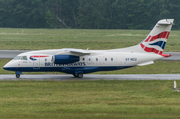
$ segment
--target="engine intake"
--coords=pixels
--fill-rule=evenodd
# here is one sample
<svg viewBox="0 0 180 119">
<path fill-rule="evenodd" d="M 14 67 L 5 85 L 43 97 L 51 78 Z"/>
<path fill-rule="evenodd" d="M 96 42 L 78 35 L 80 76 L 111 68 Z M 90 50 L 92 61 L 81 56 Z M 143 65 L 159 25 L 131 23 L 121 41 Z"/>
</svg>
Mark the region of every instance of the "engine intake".
<svg viewBox="0 0 180 119">
<path fill-rule="evenodd" d="M 79 61 L 79 56 L 67 55 L 54 55 L 53 59 L 53 63 L 56 64 L 67 64 L 77 62 Z"/>
</svg>

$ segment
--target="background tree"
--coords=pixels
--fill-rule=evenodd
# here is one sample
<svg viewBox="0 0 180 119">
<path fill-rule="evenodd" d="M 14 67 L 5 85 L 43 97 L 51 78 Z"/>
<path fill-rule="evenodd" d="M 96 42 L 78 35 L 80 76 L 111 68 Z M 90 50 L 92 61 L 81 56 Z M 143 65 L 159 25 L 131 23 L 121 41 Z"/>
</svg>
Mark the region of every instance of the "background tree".
<svg viewBox="0 0 180 119">
<path fill-rule="evenodd" d="M 131 0 L 0 0 L 0 27 L 26 28 L 74 28 L 97 29 L 152 29 L 155 23 L 160 19 L 170 18 L 174 18 L 176 26 L 173 27 L 173 29 L 180 29 L 177 25 L 180 25 L 180 21 L 178 20 L 180 17 L 179 13 L 180 11 L 180 0 L 135 0 L 137 1 Z"/>
</svg>

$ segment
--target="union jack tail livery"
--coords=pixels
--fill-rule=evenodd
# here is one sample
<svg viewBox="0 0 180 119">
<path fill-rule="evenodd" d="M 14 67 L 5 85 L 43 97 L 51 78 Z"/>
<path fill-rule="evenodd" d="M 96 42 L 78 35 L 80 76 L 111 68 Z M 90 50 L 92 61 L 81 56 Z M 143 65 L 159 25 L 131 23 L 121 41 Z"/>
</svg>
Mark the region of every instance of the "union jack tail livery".
<svg viewBox="0 0 180 119">
<path fill-rule="evenodd" d="M 153 29 L 146 38 L 146 39 L 141 42 L 140 45 L 142 49 L 146 52 L 152 52 L 160 55 L 162 54 L 167 41 L 168 37 L 170 33 L 171 28 L 173 24 L 174 19 L 163 19 L 165 20 L 160 20 L 155 26 Z"/>
</svg>

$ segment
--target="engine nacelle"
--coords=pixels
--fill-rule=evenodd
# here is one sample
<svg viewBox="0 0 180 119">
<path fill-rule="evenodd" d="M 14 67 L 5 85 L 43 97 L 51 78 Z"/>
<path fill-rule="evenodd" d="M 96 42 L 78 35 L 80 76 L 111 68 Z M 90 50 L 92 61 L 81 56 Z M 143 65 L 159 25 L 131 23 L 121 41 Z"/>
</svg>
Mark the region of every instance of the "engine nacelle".
<svg viewBox="0 0 180 119">
<path fill-rule="evenodd" d="M 78 57 L 80 56 L 68 55 L 54 55 L 53 58 L 53 63 L 56 64 L 67 64 L 71 63 L 78 62 L 80 58 Z"/>
</svg>

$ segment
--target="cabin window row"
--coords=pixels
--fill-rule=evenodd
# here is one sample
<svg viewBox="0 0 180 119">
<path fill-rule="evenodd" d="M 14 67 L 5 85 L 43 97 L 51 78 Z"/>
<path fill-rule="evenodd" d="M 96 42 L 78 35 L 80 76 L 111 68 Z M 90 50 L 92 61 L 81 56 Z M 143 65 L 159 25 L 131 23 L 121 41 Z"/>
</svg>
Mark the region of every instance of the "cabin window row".
<svg viewBox="0 0 180 119">
<path fill-rule="evenodd" d="M 106 61 L 109 59 L 105 58 L 105 62 Z M 98 61 L 98 58 L 96 58 L 96 61 Z M 111 58 L 111 61 L 113 61 L 113 58 Z"/>
</svg>

